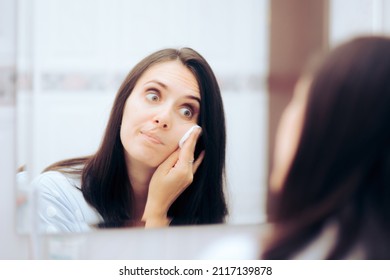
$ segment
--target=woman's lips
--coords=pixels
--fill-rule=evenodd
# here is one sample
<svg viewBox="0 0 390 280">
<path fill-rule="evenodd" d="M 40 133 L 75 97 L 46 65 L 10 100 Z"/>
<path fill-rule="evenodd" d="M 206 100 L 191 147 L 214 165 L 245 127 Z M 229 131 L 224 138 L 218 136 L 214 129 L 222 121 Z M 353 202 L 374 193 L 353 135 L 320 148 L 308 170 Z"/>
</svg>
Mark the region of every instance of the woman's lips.
<svg viewBox="0 0 390 280">
<path fill-rule="evenodd" d="M 155 134 L 151 132 L 145 131 L 141 131 L 141 134 L 148 140 L 153 143 L 158 144 L 163 144 L 163 143 L 159 137 Z"/>
</svg>

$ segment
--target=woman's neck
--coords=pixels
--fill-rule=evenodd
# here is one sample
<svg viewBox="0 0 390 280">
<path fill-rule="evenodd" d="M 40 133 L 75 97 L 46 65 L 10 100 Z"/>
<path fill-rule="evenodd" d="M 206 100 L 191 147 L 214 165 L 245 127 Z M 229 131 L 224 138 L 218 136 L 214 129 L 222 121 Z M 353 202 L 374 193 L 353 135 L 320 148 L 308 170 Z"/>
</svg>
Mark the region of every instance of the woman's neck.
<svg viewBox="0 0 390 280">
<path fill-rule="evenodd" d="M 148 195 L 149 184 L 154 173 L 157 168 L 152 168 L 141 163 L 131 161 L 133 162 L 127 162 L 127 170 L 130 182 L 133 190 L 134 198 L 134 203 L 135 217 L 136 221 L 141 220 L 145 207 Z"/>
</svg>

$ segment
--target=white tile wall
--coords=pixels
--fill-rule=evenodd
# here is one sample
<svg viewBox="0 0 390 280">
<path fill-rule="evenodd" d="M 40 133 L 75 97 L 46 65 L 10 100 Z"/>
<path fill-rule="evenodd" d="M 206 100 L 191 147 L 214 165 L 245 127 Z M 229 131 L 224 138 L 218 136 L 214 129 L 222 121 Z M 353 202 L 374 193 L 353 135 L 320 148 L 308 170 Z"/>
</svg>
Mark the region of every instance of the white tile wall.
<svg viewBox="0 0 390 280">
<path fill-rule="evenodd" d="M 335 0 L 330 0 L 329 21 L 329 40 L 332 47 L 355 36 L 373 34 L 390 34 L 390 21 L 389 17 L 390 13 L 390 2 L 386 0 L 345 0 L 341 1 Z"/>
</svg>

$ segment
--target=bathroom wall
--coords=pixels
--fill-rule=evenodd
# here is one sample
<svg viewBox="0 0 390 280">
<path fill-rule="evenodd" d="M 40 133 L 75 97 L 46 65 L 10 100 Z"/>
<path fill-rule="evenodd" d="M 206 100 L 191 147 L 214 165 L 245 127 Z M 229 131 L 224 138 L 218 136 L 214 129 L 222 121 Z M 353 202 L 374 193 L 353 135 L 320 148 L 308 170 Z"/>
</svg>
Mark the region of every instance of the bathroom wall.
<svg viewBox="0 0 390 280">
<path fill-rule="evenodd" d="M 16 208 L 16 190 L 15 185 L 16 163 L 16 128 L 15 124 L 16 116 L 16 106 L 15 97 L 16 89 L 15 85 L 16 63 L 16 1 L 10 0 L 1 0 L 0 3 L 0 226 L 0 259 L 27 259 L 29 256 L 28 237 L 17 235 L 15 210 Z"/>
</svg>

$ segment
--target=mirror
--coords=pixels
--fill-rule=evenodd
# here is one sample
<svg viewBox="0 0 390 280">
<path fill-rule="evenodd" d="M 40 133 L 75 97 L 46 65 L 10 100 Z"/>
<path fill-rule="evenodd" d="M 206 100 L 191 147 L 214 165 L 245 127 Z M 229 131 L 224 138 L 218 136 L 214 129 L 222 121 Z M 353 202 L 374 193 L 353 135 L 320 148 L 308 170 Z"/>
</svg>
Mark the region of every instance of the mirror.
<svg viewBox="0 0 390 280">
<path fill-rule="evenodd" d="M 214 70 L 221 88 L 225 110 L 227 130 L 227 154 L 226 167 L 228 200 L 230 213 L 227 223 L 234 224 L 260 223 L 265 220 L 266 165 L 267 103 L 265 78 L 267 73 L 268 53 L 268 0 L 215 1 L 201 0 L 192 1 L 170 0 L 129 1 L 125 0 L 72 2 L 64 0 L 21 0 L 18 9 L 19 17 L 18 42 L 19 70 L 21 79 L 18 91 L 18 166 L 24 166 L 23 172 L 17 173 L 21 200 L 18 204 L 20 230 L 25 230 L 29 218 L 26 209 L 30 201 L 22 199 L 29 192 L 28 183 L 48 165 L 59 160 L 90 154 L 96 150 L 101 140 L 115 94 L 128 71 L 141 59 L 152 52 L 165 47 L 191 47 L 204 56 Z"/>
</svg>

